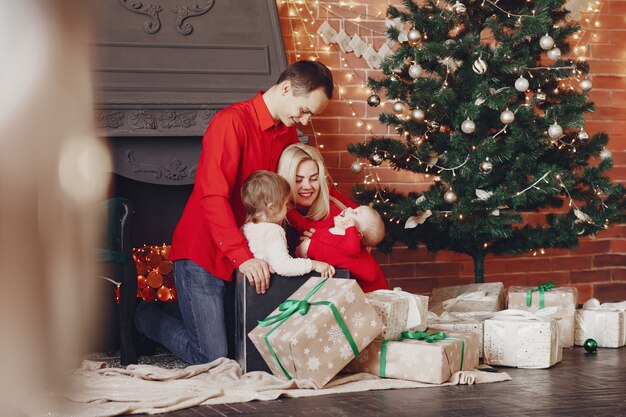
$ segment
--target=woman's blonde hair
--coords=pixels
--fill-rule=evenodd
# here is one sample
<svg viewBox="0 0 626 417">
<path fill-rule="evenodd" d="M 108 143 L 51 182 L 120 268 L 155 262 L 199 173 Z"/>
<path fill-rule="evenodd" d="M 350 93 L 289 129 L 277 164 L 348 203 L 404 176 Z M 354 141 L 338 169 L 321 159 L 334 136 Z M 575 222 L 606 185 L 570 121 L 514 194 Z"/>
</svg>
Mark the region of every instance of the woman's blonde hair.
<svg viewBox="0 0 626 417">
<path fill-rule="evenodd" d="M 320 220 L 328 216 L 330 209 L 330 199 L 342 209 L 346 208 L 341 202 L 330 196 L 329 187 L 329 177 L 321 153 L 314 147 L 299 143 L 288 146 L 283 152 L 279 161 L 278 168 L 278 174 L 287 180 L 291 188 L 291 195 L 292 201 L 296 202 L 296 175 L 299 165 L 304 161 L 310 160 L 316 163 L 318 168 L 319 188 L 319 195 L 313 203 L 308 209 L 305 217 L 310 220 Z"/>
<path fill-rule="evenodd" d="M 242 187 L 241 192 L 242 201 L 247 213 L 247 221 L 255 223 L 267 221 L 271 215 L 279 212 L 282 208 L 286 198 L 290 197 L 290 187 L 287 181 L 282 177 L 272 172 L 263 170 L 259 170 L 250 175 L 246 180 Z"/>
</svg>

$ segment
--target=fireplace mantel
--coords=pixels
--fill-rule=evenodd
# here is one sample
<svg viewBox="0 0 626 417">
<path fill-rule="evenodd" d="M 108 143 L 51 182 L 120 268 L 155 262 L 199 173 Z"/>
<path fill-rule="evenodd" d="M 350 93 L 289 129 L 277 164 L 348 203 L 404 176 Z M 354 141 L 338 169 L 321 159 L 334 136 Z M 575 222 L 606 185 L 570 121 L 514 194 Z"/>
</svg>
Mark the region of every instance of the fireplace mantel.
<svg viewBox="0 0 626 417">
<path fill-rule="evenodd" d="M 96 95 L 96 121 L 104 137 L 168 137 L 201 136 L 210 120 L 217 111 L 232 103 L 251 98 L 256 92 L 273 84 L 286 65 L 286 60 L 275 0 L 92 0 L 93 6 Z"/>
</svg>

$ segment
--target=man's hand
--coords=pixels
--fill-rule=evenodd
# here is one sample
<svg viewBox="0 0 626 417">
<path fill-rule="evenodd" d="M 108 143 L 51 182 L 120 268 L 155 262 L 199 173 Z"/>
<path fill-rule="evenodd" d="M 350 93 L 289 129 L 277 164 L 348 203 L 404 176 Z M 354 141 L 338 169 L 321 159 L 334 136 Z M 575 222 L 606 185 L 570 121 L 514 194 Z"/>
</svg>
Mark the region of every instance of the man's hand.
<svg viewBox="0 0 626 417">
<path fill-rule="evenodd" d="M 270 267 L 265 261 L 253 258 L 242 263 L 238 268 L 241 273 L 245 275 L 251 285 L 255 287 L 258 294 L 264 294 L 269 287 L 270 279 Z"/>
</svg>

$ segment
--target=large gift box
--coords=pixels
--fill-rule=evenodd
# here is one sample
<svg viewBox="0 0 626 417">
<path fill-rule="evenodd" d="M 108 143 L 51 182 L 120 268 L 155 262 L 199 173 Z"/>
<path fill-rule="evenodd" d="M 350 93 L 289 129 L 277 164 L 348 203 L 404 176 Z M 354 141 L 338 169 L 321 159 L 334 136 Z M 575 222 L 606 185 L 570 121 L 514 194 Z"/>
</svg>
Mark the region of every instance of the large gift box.
<svg viewBox="0 0 626 417">
<path fill-rule="evenodd" d="M 561 340 L 563 347 L 572 348 L 574 344 L 575 312 L 578 299 L 578 293 L 576 288 L 572 287 L 562 287 L 554 286 L 552 280 L 547 283 L 534 287 L 513 286 L 509 288 L 508 293 L 507 304 L 509 309 L 516 309 L 527 310 L 531 312 L 535 312 L 546 307 L 557 307 L 558 311 L 554 316 L 562 319 L 562 329 Z"/>
<path fill-rule="evenodd" d="M 367 303 L 365 296 L 355 280 L 333 279 L 324 279 L 320 277 L 312 277 L 256 327 L 248 335 L 274 374 L 288 379 L 309 380 L 318 388 L 322 387 L 341 370 L 382 331 L 382 322 L 372 306 Z"/>
<path fill-rule="evenodd" d="M 384 339 L 392 339 L 400 337 L 401 333 L 405 331 L 421 330 L 425 329 L 427 324 L 426 319 L 428 311 L 428 296 L 413 294 L 403 291 L 398 286 L 392 290 L 377 290 L 366 294 L 367 301 L 372 305 L 383 321 L 383 331 L 380 337 Z"/>
<path fill-rule="evenodd" d="M 439 329 L 446 331 L 465 332 L 470 332 L 476 334 L 479 340 L 479 357 L 482 358 L 484 356 L 483 351 L 483 323 L 485 319 L 490 317 L 492 313 L 486 313 L 482 316 L 463 313 L 453 313 L 445 312 L 440 316 L 438 316 L 432 312 L 429 312 L 427 319 L 430 326 Z"/>
<path fill-rule="evenodd" d="M 346 367 L 345 372 L 365 372 L 387 378 L 401 379 L 436 384 L 447 382 L 455 372 L 463 370 L 471 370 L 477 367 L 479 362 L 478 351 L 478 338 L 474 333 L 446 332 L 426 329 L 425 331 L 403 332 L 402 338 L 394 340 L 386 340 L 378 339 L 373 342 L 364 350 Z"/>
<path fill-rule="evenodd" d="M 548 368 L 562 360 L 562 346 L 560 342 L 561 319 L 555 318 L 556 306 L 539 311 L 535 314 L 524 310 L 505 310 L 494 314 L 493 317 L 484 321 L 484 360 L 486 364 L 525 368 Z"/>
<path fill-rule="evenodd" d="M 456 286 L 452 286 L 433 289 L 430 300 L 429 310 L 440 316 L 444 311 L 453 312 L 474 312 L 479 313 L 501 311 L 504 307 L 504 286 L 500 281 L 493 283 L 471 284 Z"/>
<path fill-rule="evenodd" d="M 619 303 L 605 303 L 601 304 L 597 299 L 593 298 L 583 304 L 582 308 L 577 310 L 575 314 L 575 339 L 574 343 L 577 345 L 583 345 L 586 339 L 591 338 L 597 341 L 599 347 L 617 348 L 626 345 L 626 319 L 625 315 L 626 305 L 626 301 Z"/>
</svg>

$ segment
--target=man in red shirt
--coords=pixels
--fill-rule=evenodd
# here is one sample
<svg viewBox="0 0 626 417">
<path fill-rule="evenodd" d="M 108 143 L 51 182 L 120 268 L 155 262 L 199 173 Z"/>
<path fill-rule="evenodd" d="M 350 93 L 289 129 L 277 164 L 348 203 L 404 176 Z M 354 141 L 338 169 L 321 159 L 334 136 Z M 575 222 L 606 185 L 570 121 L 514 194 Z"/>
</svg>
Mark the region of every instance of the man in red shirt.
<svg viewBox="0 0 626 417">
<path fill-rule="evenodd" d="M 240 229 L 245 220 L 245 210 L 241 201 L 240 190 L 243 183 L 250 174 L 258 170 L 268 170 L 276 173 L 279 158 L 284 148 L 298 140 L 295 124 L 306 125 L 312 116 L 319 114 L 326 108 L 333 92 L 332 74 L 326 66 L 316 61 L 299 61 L 288 66 L 275 84 L 265 92 L 260 92 L 250 100 L 234 104 L 218 112 L 211 121 L 204 136 L 194 187 L 173 236 L 170 258 L 174 261 L 174 275 L 182 320 L 170 315 L 150 304 L 139 304 L 134 320 L 139 331 L 191 364 L 205 363 L 227 355 L 227 348 L 223 298 L 226 281 L 232 281 L 233 270 L 237 269 L 246 276 L 258 293 L 264 293 L 269 286 L 270 269 L 266 262 L 254 258 Z"/>
</svg>

